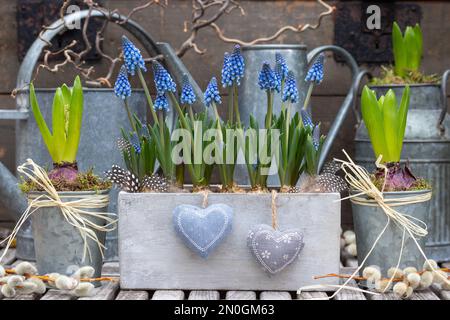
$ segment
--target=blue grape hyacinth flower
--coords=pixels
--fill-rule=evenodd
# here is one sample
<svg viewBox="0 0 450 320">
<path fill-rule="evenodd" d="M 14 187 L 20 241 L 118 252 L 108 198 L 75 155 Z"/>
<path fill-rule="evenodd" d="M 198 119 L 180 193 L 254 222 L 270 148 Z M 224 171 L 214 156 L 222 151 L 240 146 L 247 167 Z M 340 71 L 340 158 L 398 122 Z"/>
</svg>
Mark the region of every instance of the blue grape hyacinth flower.
<svg viewBox="0 0 450 320">
<path fill-rule="evenodd" d="M 314 126 L 310 116 L 307 111 L 302 109 L 301 112 L 301 116 L 303 124 L 306 127 L 310 127 L 312 129 Z"/>
<path fill-rule="evenodd" d="M 176 85 L 172 78 L 168 72 L 159 62 L 155 61 L 154 61 L 152 67 L 153 65 L 154 80 L 155 84 L 158 94 L 160 94 L 168 92 L 176 92 Z"/>
<path fill-rule="evenodd" d="M 140 154 L 141 152 L 140 140 L 136 133 L 134 132 L 130 137 L 130 142 L 133 147 L 134 150 L 136 154 Z"/>
<path fill-rule="evenodd" d="M 276 90 L 280 85 L 280 79 L 276 76 L 275 72 L 271 69 L 270 65 L 268 62 L 264 62 L 258 78 L 258 82 L 260 89 L 265 90 L 270 90 L 268 91 Z"/>
<path fill-rule="evenodd" d="M 276 75 L 280 78 L 281 81 L 286 79 L 288 75 L 289 69 L 288 71 L 288 67 L 284 58 L 280 53 L 276 53 L 275 56 L 276 65 L 275 66 L 275 71 Z"/>
<path fill-rule="evenodd" d="M 144 71 L 148 71 L 145 66 L 145 62 L 140 51 L 126 36 L 122 36 L 122 47 L 124 58 L 125 65 L 127 70 L 130 74 L 134 76 L 137 69 L 139 68 Z"/>
<path fill-rule="evenodd" d="M 212 103 L 215 103 L 220 104 L 221 102 L 221 98 L 220 93 L 218 89 L 217 81 L 215 77 L 213 77 L 210 81 L 204 94 L 204 99 L 205 103 L 208 107 L 212 105 Z"/>
<path fill-rule="evenodd" d="M 314 82 L 319 85 L 322 81 L 324 76 L 323 70 L 324 58 L 324 54 L 320 54 L 314 63 L 308 71 L 307 75 L 306 76 L 305 81 L 310 82 Z"/>
<path fill-rule="evenodd" d="M 231 61 L 230 63 L 231 58 L 230 54 L 227 52 L 225 52 L 224 56 L 224 60 L 222 69 L 221 74 L 221 81 L 222 85 L 224 88 L 232 86 L 233 83 L 231 71 Z"/>
<path fill-rule="evenodd" d="M 119 72 L 117 79 L 115 83 L 114 90 L 116 96 L 119 97 L 124 100 L 128 97 L 130 97 L 132 92 L 130 83 L 129 81 L 126 67 L 123 64 Z"/>
<path fill-rule="evenodd" d="M 164 111 L 169 111 L 169 103 L 165 93 L 158 93 L 156 98 L 155 101 L 154 106 L 155 110 Z"/>
<path fill-rule="evenodd" d="M 237 84 L 238 85 L 240 85 L 240 79 L 243 78 L 245 70 L 245 63 L 244 58 L 241 53 L 241 49 L 239 45 L 235 45 L 233 52 L 230 57 L 230 68 L 233 82 Z"/>
<path fill-rule="evenodd" d="M 182 85 L 182 89 L 181 93 L 180 102 L 183 104 L 192 105 L 194 104 L 196 100 L 196 96 L 193 89 L 192 85 L 190 84 L 188 76 L 185 73 L 183 76 Z"/>
<path fill-rule="evenodd" d="M 286 78 L 286 82 L 283 90 L 282 101 L 284 102 L 289 101 L 292 103 L 298 103 L 299 93 L 297 88 L 297 84 L 295 76 L 293 72 L 289 71 L 287 76 Z"/>
</svg>

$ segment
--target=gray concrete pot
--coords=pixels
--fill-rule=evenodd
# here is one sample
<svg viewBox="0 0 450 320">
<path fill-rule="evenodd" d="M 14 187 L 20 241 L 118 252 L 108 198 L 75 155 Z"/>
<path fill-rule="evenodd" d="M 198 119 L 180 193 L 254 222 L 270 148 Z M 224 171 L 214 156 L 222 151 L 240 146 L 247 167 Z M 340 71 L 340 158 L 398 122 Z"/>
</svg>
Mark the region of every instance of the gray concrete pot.
<svg viewBox="0 0 450 320">
<path fill-rule="evenodd" d="M 44 274 L 54 272 L 70 275 L 79 267 L 89 265 L 95 268 L 95 277 L 100 277 L 103 260 L 101 253 L 97 245 L 92 240 L 88 239 L 88 244 L 91 251 L 91 259 L 87 253 L 84 263 L 82 263 L 84 243 L 79 231 L 65 220 L 58 207 L 50 207 L 48 208 L 39 208 L 33 215 L 33 233 L 37 267 L 40 274 Z M 60 192 L 59 196 L 69 195 L 74 198 L 61 198 L 64 202 L 82 199 L 84 196 L 96 194 L 92 191 L 86 191 L 84 192 Z M 105 232 L 96 231 L 97 236 L 101 243 L 105 244 Z M 99 225 L 104 224 L 104 220 L 96 218 L 89 217 L 90 220 Z M 33 192 L 28 194 L 28 198 L 31 199 L 43 194 L 42 192 Z M 95 209 L 84 209 L 93 212 L 107 212 L 107 207 Z M 108 194 L 109 190 L 99 192 L 100 195 Z"/>
<path fill-rule="evenodd" d="M 353 219 L 356 238 L 359 266 L 368 253 L 376 239 L 383 229 L 387 222 L 387 217 L 383 210 L 378 206 L 366 206 L 352 203 Z M 402 241 L 403 230 L 396 226 L 392 219 L 390 224 L 367 260 L 364 266 L 376 265 L 380 267 L 382 273 L 385 274 L 390 267 L 395 267 L 397 264 Z M 410 237 L 408 233 L 405 234 L 405 244 L 400 265 L 401 268 L 412 266 L 421 269 L 423 265 L 424 260 L 415 243 Z M 421 220 L 427 223 L 429 214 L 430 201 L 425 202 L 395 207 L 400 212 Z M 386 192 L 382 195 L 387 199 L 400 198 L 423 194 L 430 190 L 424 190 L 422 191 Z M 416 239 L 421 247 L 425 250 L 426 237 Z"/>
</svg>

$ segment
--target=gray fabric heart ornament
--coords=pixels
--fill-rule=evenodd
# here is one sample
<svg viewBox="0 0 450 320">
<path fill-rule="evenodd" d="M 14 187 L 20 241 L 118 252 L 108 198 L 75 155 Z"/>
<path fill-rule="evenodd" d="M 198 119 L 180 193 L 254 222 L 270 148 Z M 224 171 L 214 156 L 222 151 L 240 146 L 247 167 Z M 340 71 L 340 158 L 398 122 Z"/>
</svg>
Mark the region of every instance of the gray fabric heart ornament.
<svg viewBox="0 0 450 320">
<path fill-rule="evenodd" d="M 292 229 L 281 231 L 273 229 L 271 226 L 263 224 L 253 226 L 250 230 L 247 237 L 247 244 L 256 260 L 260 263 L 265 270 L 271 274 L 275 274 L 281 271 L 296 260 L 300 252 L 304 246 L 303 235 L 298 229 Z"/>
<path fill-rule="evenodd" d="M 173 211 L 173 221 L 176 232 L 188 247 L 196 253 L 205 258 L 223 241 L 230 232 L 232 228 L 233 214 L 233 209 L 229 206 L 225 204 L 213 204 L 204 209 L 196 206 L 188 205 L 178 205 Z"/>
</svg>

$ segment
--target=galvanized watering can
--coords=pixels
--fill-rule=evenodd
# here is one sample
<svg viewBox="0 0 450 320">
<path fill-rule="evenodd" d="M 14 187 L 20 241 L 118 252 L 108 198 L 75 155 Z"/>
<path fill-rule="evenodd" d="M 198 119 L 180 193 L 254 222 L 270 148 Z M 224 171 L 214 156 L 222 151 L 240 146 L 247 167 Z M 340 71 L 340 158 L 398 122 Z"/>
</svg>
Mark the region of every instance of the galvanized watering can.
<svg viewBox="0 0 450 320">
<path fill-rule="evenodd" d="M 84 88 L 84 115 L 80 147 L 77 158 L 81 171 L 93 167 L 95 172 L 100 174 L 116 163 L 123 166 L 123 161 L 116 147 L 116 140 L 120 133 L 120 128 L 128 124 L 122 101 L 115 96 L 112 89 L 100 89 Z M 17 81 L 17 88 L 26 88 L 19 91 L 16 100 L 16 110 L 0 110 L 0 119 L 7 120 L 16 120 L 16 164 L 21 165 L 27 158 L 31 158 L 38 164 L 51 166 L 51 161 L 36 124 L 29 111 L 29 95 L 28 86 L 41 53 L 47 43 L 38 38 L 32 45 L 28 51 L 19 70 Z M 127 31 L 134 35 L 148 53 L 152 56 L 160 54 L 164 55 L 166 65 L 180 87 L 183 73 L 190 74 L 167 43 L 155 43 L 150 36 L 135 22 L 128 20 L 126 24 L 119 24 Z M 27 205 L 24 195 L 18 190 L 16 177 L 0 162 L 0 199 L 16 221 L 20 217 Z M 34 260 L 34 247 L 30 221 L 23 226 L 18 236 L 16 254 L 19 259 L 28 260 Z M 82 20 L 88 16 L 88 10 L 69 15 L 53 24 L 41 37 L 49 42 L 57 34 L 66 31 L 66 25 L 72 25 L 74 21 Z M 51 107 L 54 93 L 53 89 L 37 89 L 37 96 L 44 117 L 47 121 L 51 120 Z M 145 119 L 145 113 L 147 103 L 143 91 L 136 90 L 130 99 L 130 106 L 135 106 L 135 110 L 141 119 Z M 107 250 L 106 255 L 107 260 L 117 260 L 117 233 L 108 233 L 106 241 Z M 119 190 L 112 190 L 110 212 L 116 212 L 116 197 Z M 104 13 L 93 9 L 91 17 L 105 18 Z M 115 14 L 111 16 L 114 21 L 124 21 L 125 17 Z M 201 91 L 191 77 L 192 83 L 197 95 L 201 97 Z M 203 108 L 201 101 L 194 106 L 198 111 Z"/>
<path fill-rule="evenodd" d="M 440 261 L 450 260 L 450 199 L 449 195 L 450 183 L 450 120 L 447 114 L 446 86 L 450 70 L 447 70 L 443 75 L 441 84 L 424 84 L 410 85 L 410 103 L 401 161 L 409 161 L 413 173 L 430 181 L 433 188 L 433 197 L 430 204 L 430 214 L 428 218 L 429 235 L 427 240 L 426 251 L 428 257 Z M 365 125 L 360 120 L 355 139 L 355 160 L 370 170 L 374 168 L 374 155 Z M 371 86 L 378 96 L 385 93 L 392 87 L 399 102 L 404 89 L 404 85 L 387 85 L 385 86 Z"/>
<path fill-rule="evenodd" d="M 242 47 L 242 51 L 246 64 L 246 71 L 239 90 L 239 106 L 242 121 L 247 125 L 248 124 L 250 115 L 252 115 L 262 124 L 266 114 L 266 95 L 261 92 L 255 77 L 259 72 L 263 63 L 267 61 L 274 65 L 275 53 L 280 53 L 285 59 L 290 70 L 293 70 L 296 76 L 300 95 L 298 104 L 293 105 L 293 112 L 300 111 L 303 106 L 308 85 L 304 80 L 308 69 L 318 55 L 323 52 L 330 51 L 338 54 L 342 56 L 349 67 L 352 75 L 352 83 L 344 101 L 341 106 L 332 125 L 326 134 L 327 136 L 324 144 L 319 162 L 319 171 L 324 163 L 340 128 L 344 120 L 355 101 L 356 93 L 359 84 L 367 72 L 359 69 L 357 63 L 351 55 L 344 49 L 340 47 L 332 45 L 328 45 L 315 48 L 308 53 L 306 45 L 255 45 Z M 238 165 L 236 168 L 237 174 L 236 179 L 239 184 L 248 184 L 246 169 L 244 165 Z M 278 174 L 270 175 L 268 181 L 269 185 L 279 185 Z M 274 104 L 274 113 L 279 113 L 281 109 L 281 99 L 276 98 Z"/>
</svg>

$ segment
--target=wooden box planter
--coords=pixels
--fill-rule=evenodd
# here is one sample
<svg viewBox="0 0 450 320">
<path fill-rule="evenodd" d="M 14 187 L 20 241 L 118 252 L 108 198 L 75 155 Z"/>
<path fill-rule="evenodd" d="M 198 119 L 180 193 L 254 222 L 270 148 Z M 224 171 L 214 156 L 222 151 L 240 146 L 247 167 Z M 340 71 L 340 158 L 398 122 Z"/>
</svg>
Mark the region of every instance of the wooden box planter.
<svg viewBox="0 0 450 320">
<path fill-rule="evenodd" d="M 340 197 L 339 193 L 311 194 L 278 194 L 276 199 L 279 229 L 299 228 L 303 232 L 305 245 L 297 260 L 276 275 L 270 275 L 263 270 L 253 257 L 246 243 L 247 234 L 252 226 L 263 223 L 271 225 L 271 194 L 241 194 L 209 193 L 207 204 L 224 203 L 234 208 L 232 231 L 228 236 L 207 259 L 201 258 L 187 248 L 180 238 L 176 235 L 172 221 L 172 212 L 177 205 L 186 204 L 201 206 L 203 201 L 203 195 L 190 193 L 132 193 L 120 192 L 118 201 L 119 230 L 120 284 L 123 289 L 188 289 L 241 290 L 282 290 L 295 291 L 302 286 L 322 284 L 338 284 L 338 278 L 327 278 L 314 281 L 313 276 L 339 272 L 340 262 Z"/>
</svg>

